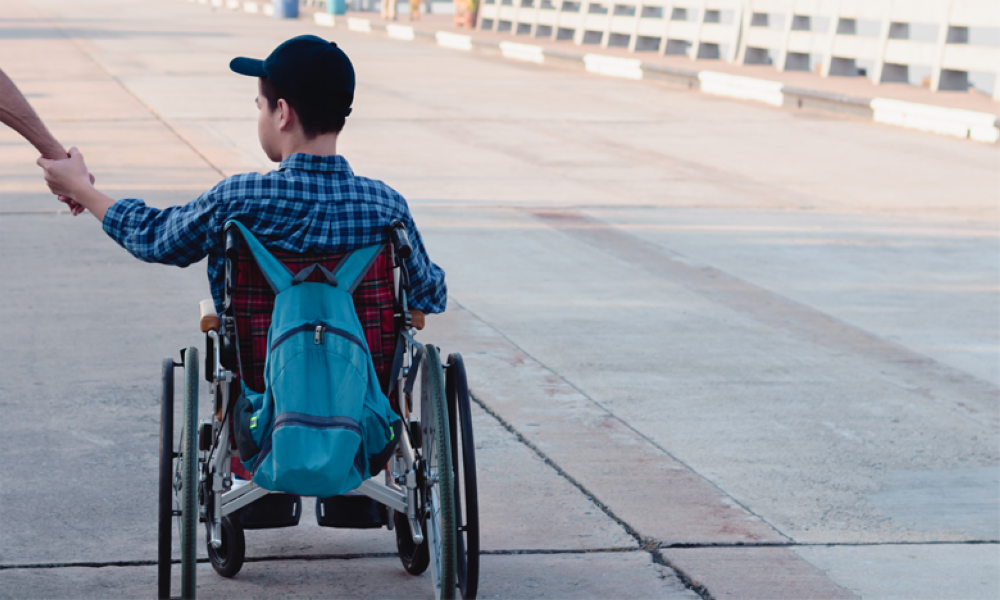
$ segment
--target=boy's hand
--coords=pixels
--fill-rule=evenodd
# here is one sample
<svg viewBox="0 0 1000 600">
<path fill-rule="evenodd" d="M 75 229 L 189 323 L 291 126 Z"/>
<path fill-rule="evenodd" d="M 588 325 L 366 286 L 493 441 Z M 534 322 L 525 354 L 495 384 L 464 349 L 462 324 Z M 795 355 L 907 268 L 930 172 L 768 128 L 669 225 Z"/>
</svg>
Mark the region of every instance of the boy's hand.
<svg viewBox="0 0 1000 600">
<path fill-rule="evenodd" d="M 69 150 L 69 158 L 60 160 L 52 160 L 41 157 L 37 160 L 37 164 L 44 169 L 46 182 L 50 190 L 56 195 L 73 201 L 79 195 L 92 188 L 92 182 L 90 174 L 86 166 L 82 154 L 74 147 Z"/>
<path fill-rule="evenodd" d="M 60 195 L 56 198 L 68 206 L 74 217 L 86 211 L 86 208 L 69 197 Z M 96 180 L 93 174 L 89 174 L 90 183 L 93 185 L 96 181 Z"/>
<path fill-rule="evenodd" d="M 57 196 L 57 199 L 67 205 L 74 217 L 82 213 L 87 209 L 75 201 L 68 197 L 64 196 Z"/>
<path fill-rule="evenodd" d="M 425 312 L 415 309 L 410 309 L 411 319 L 411 325 L 418 330 L 422 330 L 425 325 Z"/>
<path fill-rule="evenodd" d="M 77 215 L 88 209 L 99 221 L 103 221 L 105 213 L 116 202 L 93 187 L 94 178 L 88 171 L 82 155 L 76 147 L 69 149 L 69 158 L 56 160 L 41 157 L 35 162 L 45 170 L 45 179 L 51 191 Z"/>
</svg>

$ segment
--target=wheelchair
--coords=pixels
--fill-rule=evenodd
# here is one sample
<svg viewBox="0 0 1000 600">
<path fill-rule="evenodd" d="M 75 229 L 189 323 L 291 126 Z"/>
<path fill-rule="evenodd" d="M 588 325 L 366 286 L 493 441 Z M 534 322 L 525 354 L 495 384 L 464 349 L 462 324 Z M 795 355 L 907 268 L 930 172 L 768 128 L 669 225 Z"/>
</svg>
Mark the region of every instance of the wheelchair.
<svg viewBox="0 0 1000 600">
<path fill-rule="evenodd" d="M 374 521 L 362 526 L 392 529 L 403 568 L 412 575 L 421 575 L 429 566 L 434 598 L 476 598 L 480 553 L 477 485 L 471 407 L 462 355 L 452 352 L 443 363 L 438 347 L 417 343 L 408 305 L 409 280 L 404 262 L 412 250 L 404 227 L 398 221 L 387 230 L 387 243 L 353 296 L 365 331 L 378 329 L 382 338 L 376 367 L 383 389 L 402 421 L 398 442 L 381 471 L 342 499 L 361 498 L 376 508 Z M 232 415 L 241 377 L 248 385 L 263 372 L 260 355 L 250 356 L 269 326 L 269 306 L 254 294 L 254 262 L 235 227 L 225 230 L 226 285 L 224 314 L 217 316 L 210 300 L 202 303 L 201 329 L 206 335 L 204 368 L 212 399 L 212 418 L 199 422 L 199 347 L 182 349 L 180 362 L 165 358 L 162 367 L 158 543 L 158 598 L 170 598 L 172 564 L 180 562 L 180 598 L 196 597 L 197 536 L 204 533 L 210 565 L 222 577 L 232 577 L 242 569 L 246 554 L 246 529 L 295 525 L 302 511 L 300 497 L 270 491 L 256 485 L 242 468 L 232 438 Z M 292 271 L 325 260 L 334 265 L 339 256 L 275 255 Z M 292 510 L 281 519 L 262 524 L 251 517 L 271 499 Z M 174 371 L 182 371 L 183 401 L 179 441 L 174 438 Z M 180 561 L 173 560 L 174 530 L 179 532 Z M 317 499 L 317 518 L 327 505 L 329 499 Z M 413 408 L 413 395 L 419 395 L 418 415 Z M 379 299 L 372 311 L 372 288 Z M 419 394 L 413 394 L 419 378 Z"/>
</svg>

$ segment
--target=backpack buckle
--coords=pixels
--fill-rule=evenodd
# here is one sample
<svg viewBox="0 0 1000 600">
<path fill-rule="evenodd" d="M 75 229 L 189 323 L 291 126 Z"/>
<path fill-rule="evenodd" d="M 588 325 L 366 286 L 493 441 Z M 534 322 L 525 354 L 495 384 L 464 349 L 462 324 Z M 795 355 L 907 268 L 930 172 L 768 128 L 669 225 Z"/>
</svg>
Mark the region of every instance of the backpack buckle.
<svg viewBox="0 0 1000 600">
<path fill-rule="evenodd" d="M 314 340 L 314 344 L 319 345 L 324 343 L 324 338 L 325 326 L 321 325 L 317 325 L 315 331 Z"/>
</svg>

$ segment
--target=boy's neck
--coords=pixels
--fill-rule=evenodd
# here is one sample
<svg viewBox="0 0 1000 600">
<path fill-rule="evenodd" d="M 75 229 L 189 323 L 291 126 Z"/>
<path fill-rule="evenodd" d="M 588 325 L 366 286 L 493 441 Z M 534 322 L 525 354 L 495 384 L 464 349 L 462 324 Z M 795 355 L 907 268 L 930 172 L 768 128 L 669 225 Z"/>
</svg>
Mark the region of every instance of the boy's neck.
<svg viewBox="0 0 1000 600">
<path fill-rule="evenodd" d="M 337 154 L 337 142 L 338 134 L 334 133 L 321 134 L 311 140 L 301 135 L 287 138 L 281 149 L 281 162 L 293 154 L 298 153 L 321 156 L 332 156 Z"/>
</svg>

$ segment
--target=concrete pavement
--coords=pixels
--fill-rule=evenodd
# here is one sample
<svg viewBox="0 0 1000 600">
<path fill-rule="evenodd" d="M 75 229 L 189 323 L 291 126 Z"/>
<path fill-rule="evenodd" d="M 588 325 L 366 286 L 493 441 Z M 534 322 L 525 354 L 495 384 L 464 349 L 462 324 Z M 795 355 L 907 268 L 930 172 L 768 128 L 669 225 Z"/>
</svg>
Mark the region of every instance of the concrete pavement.
<svg viewBox="0 0 1000 600">
<path fill-rule="evenodd" d="M 450 311 L 432 319 L 420 338 L 465 355 L 479 410 L 476 419 L 486 549 L 483 597 L 851 597 L 995 598 L 1000 588 L 998 302 L 997 236 L 1000 156 L 993 147 L 679 92 L 656 84 L 623 82 L 337 31 L 359 74 L 358 102 L 339 147 L 358 173 L 385 180 L 406 195 L 434 259 L 448 271 Z M 71 218 L 44 192 L 30 147 L 3 129 L 0 148 L 0 397 L 6 418 L 0 423 L 0 594 L 11 597 L 135 596 L 150 593 L 153 582 L 159 360 L 198 340 L 194 306 L 209 293 L 201 266 L 182 270 L 139 263 L 106 239 L 92 217 Z M 64 143 L 80 145 L 102 188 L 115 196 L 143 196 L 158 207 L 185 202 L 230 173 L 271 168 L 256 145 L 253 83 L 226 71 L 233 55 L 265 56 L 280 40 L 304 32 L 332 33 L 309 24 L 209 12 L 201 6 L 167 0 L 143 2 L 17 0 L 4 4 L 0 62 Z M 373 596 L 426 594 L 427 578 L 406 578 L 393 557 L 392 533 L 321 530 L 306 515 L 300 528 L 248 534 L 248 556 L 260 558 L 230 583 L 202 568 L 201 595 Z"/>
</svg>

